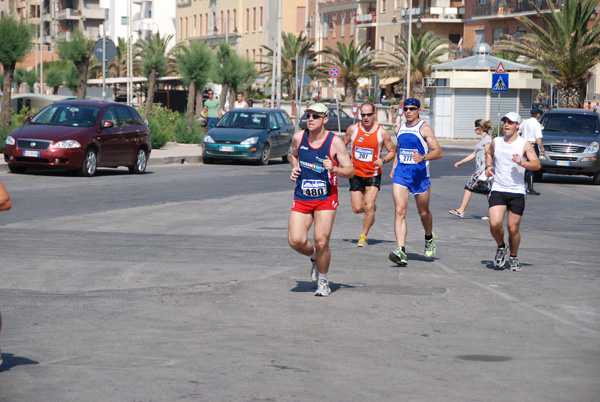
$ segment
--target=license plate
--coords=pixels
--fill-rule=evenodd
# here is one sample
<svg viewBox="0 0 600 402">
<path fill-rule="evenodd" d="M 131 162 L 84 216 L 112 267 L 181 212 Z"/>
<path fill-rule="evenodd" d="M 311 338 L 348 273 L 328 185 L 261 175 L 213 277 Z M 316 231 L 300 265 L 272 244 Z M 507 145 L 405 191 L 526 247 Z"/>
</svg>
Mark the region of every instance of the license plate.
<svg viewBox="0 0 600 402">
<path fill-rule="evenodd" d="M 234 147 L 232 146 L 220 146 L 219 150 L 222 152 L 234 152 Z"/>
<path fill-rule="evenodd" d="M 41 154 L 37 151 L 24 151 L 23 154 L 23 156 L 28 157 L 39 157 L 40 155 Z"/>
<path fill-rule="evenodd" d="M 571 161 L 555 161 L 555 165 L 558 166 L 571 166 Z"/>
</svg>

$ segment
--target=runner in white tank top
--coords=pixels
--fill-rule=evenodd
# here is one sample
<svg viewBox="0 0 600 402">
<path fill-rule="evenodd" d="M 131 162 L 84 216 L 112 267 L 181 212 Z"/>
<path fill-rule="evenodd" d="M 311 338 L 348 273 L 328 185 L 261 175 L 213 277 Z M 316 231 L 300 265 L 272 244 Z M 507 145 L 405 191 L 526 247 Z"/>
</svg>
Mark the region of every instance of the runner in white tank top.
<svg viewBox="0 0 600 402">
<path fill-rule="evenodd" d="M 521 236 L 519 232 L 520 222 L 524 211 L 526 194 L 524 174 L 526 170 L 539 170 L 541 166 L 532 144 L 518 136 L 517 131 L 522 118 L 516 112 L 509 112 L 502 118 L 503 124 L 504 136 L 495 138 L 488 149 L 486 156 L 486 173 L 488 177 L 494 176 L 494 182 L 489 197 L 489 203 L 490 231 L 498 246 L 494 261 L 494 265 L 498 268 L 503 268 L 506 261 L 506 256 L 510 250 L 509 266 L 512 271 L 522 271 L 517 256 Z M 508 239 L 509 245 L 505 245 L 504 238 L 503 219 L 508 210 L 507 226 L 509 234 Z"/>
</svg>

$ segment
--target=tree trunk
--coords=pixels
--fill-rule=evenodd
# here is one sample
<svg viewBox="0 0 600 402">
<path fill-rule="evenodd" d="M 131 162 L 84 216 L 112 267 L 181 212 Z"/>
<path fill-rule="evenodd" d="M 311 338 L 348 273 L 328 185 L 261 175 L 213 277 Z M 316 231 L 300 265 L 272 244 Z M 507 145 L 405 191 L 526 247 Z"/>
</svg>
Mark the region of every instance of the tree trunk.
<svg viewBox="0 0 600 402">
<path fill-rule="evenodd" d="M 53 88 L 53 95 L 57 95 L 57 94 L 59 87 L 60 86 L 56 86 L 54 87 Z"/>
<path fill-rule="evenodd" d="M 196 102 L 195 116 L 200 118 L 201 114 L 201 113 L 204 108 L 203 103 L 203 88 L 196 86 L 195 90 L 196 90 L 195 96 Z"/>
<path fill-rule="evenodd" d="M 411 87 L 413 93 L 413 97 L 418 99 L 421 103 L 421 107 L 424 107 L 425 103 L 424 102 L 426 90 L 423 86 L 421 82 L 417 82 L 419 83 L 413 83 Z"/>
<path fill-rule="evenodd" d="M 356 98 L 357 88 L 356 84 L 350 83 L 351 82 L 346 82 L 344 86 L 345 86 L 345 89 L 346 103 L 354 103 Z"/>
<path fill-rule="evenodd" d="M 79 81 L 78 84 L 77 95 L 77 99 L 84 100 L 86 95 L 87 81 L 88 70 L 89 64 L 89 57 L 85 57 L 83 60 L 76 64 L 76 69 L 77 67 Z"/>
<path fill-rule="evenodd" d="M 587 73 L 582 76 L 574 79 L 557 79 L 556 86 L 559 92 L 558 97 L 559 99 L 558 108 L 581 108 L 581 103 L 585 98 L 586 89 L 589 73 Z"/>
<path fill-rule="evenodd" d="M 189 88 L 188 92 L 187 111 L 187 117 L 188 121 L 187 128 L 190 132 L 193 123 L 195 106 L 196 86 L 194 80 L 190 80 Z"/>
<path fill-rule="evenodd" d="M 11 115 L 11 86 L 14 74 L 15 65 L 5 65 L 4 68 L 3 79 L 4 77 L 3 86 L 3 91 L 2 104 L 0 118 L 0 126 L 7 127 L 7 129 L 10 125 Z"/>
<path fill-rule="evenodd" d="M 150 116 L 153 102 L 156 83 L 157 72 L 155 68 L 151 68 L 148 83 L 148 87 L 146 107 L 145 117 L 146 121 Z"/>
<path fill-rule="evenodd" d="M 229 84 L 227 83 L 223 83 L 222 86 L 222 88 L 220 96 L 221 107 L 223 110 L 226 102 L 227 96 L 229 89 Z"/>
</svg>

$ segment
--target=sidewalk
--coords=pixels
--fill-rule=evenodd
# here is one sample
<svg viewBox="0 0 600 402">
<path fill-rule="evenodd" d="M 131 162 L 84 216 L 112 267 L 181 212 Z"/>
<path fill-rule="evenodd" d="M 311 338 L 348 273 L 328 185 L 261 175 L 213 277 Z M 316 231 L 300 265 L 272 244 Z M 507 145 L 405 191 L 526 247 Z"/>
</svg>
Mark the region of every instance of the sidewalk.
<svg viewBox="0 0 600 402">
<path fill-rule="evenodd" d="M 185 144 L 169 143 L 160 149 L 152 149 L 148 163 L 148 166 L 153 166 L 171 164 L 183 164 L 202 163 L 202 149 L 200 144 Z M 8 167 L 2 154 L 0 158 L 0 172 L 8 171 Z"/>
</svg>

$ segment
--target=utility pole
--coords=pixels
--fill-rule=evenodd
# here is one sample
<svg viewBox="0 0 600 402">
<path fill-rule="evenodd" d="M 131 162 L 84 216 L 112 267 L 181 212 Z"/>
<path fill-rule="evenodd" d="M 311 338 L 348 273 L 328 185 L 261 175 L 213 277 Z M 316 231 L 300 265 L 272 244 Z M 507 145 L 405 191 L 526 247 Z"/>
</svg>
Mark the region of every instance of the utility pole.
<svg viewBox="0 0 600 402">
<path fill-rule="evenodd" d="M 276 106 L 279 107 L 281 106 L 281 50 L 282 28 L 282 0 L 278 0 L 278 7 L 277 30 L 277 97 Z"/>
<path fill-rule="evenodd" d="M 43 37 L 43 24 L 44 26 L 43 17 L 43 0 L 40 0 L 40 22 L 41 20 L 40 29 L 40 50 L 41 54 L 40 75 L 40 94 L 43 94 L 44 76 L 44 68 L 43 70 L 44 62 Z"/>
<path fill-rule="evenodd" d="M 131 21 L 132 13 L 132 0 L 128 0 L 128 9 L 127 16 L 128 25 L 127 29 L 128 33 L 127 58 L 127 102 L 130 106 L 132 103 L 132 75 L 132 32 Z"/>
</svg>

